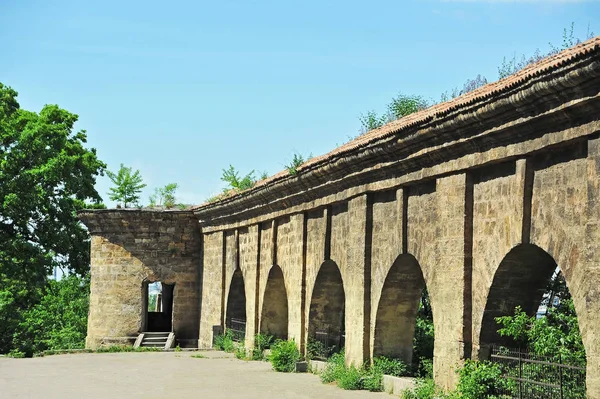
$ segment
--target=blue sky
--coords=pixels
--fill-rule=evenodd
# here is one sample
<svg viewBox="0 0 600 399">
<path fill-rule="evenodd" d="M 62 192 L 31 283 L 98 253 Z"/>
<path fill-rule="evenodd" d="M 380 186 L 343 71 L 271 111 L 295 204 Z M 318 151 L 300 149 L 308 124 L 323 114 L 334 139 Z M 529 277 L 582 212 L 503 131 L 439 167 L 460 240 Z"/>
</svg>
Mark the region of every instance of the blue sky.
<svg viewBox="0 0 600 399">
<path fill-rule="evenodd" d="M 77 127 L 88 131 L 88 142 L 112 171 L 122 163 L 140 170 L 148 186 L 142 197 L 144 204 L 154 188 L 172 182 L 179 183 L 179 200 L 188 203 L 200 203 L 222 189 L 221 170 L 232 163 L 238 170 L 277 173 L 296 153 L 324 154 L 359 133 L 358 116 L 368 110 L 384 111 L 391 98 L 401 92 L 439 101 L 440 94 L 481 73 L 490 81 L 497 80 L 497 68 L 505 57 L 549 50 L 548 42 L 561 46 L 563 29 L 575 22 L 575 35 L 584 38 L 589 28 L 600 34 L 600 1 L 446 1 L 432 0 L 410 1 L 162 1 L 22 1 L 0 0 L 0 82 L 17 89 L 22 108 L 39 111 L 45 103 L 57 104 L 81 117 Z M 109 179 L 101 177 L 96 186 L 108 204 Z"/>
</svg>

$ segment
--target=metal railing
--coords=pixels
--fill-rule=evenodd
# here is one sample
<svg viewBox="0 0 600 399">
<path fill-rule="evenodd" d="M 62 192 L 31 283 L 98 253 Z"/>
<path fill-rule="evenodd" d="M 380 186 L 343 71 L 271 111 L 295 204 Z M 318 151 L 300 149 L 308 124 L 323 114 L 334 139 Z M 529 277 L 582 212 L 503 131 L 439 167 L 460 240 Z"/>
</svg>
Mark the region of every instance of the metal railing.
<svg viewBox="0 0 600 399">
<path fill-rule="evenodd" d="M 228 329 L 232 332 L 232 340 L 238 342 L 244 341 L 245 337 L 246 327 L 246 320 L 241 319 L 231 318 L 229 321 Z"/>
<path fill-rule="evenodd" d="M 500 397 L 524 399 L 574 399 L 585 398 L 585 368 L 578 365 L 566 364 L 559 358 L 557 363 L 555 358 L 542 356 L 527 352 L 499 346 L 491 347 L 490 360 L 500 365 L 503 372 L 503 376 L 508 382 L 502 392 L 498 392 Z"/>
<path fill-rule="evenodd" d="M 330 333 L 328 329 L 323 329 L 321 330 L 316 330 L 314 336 L 309 338 L 308 347 L 309 356 L 313 359 L 326 361 L 331 355 L 340 351 L 344 348 L 345 338 L 345 333 L 341 332 L 335 335 Z"/>
</svg>

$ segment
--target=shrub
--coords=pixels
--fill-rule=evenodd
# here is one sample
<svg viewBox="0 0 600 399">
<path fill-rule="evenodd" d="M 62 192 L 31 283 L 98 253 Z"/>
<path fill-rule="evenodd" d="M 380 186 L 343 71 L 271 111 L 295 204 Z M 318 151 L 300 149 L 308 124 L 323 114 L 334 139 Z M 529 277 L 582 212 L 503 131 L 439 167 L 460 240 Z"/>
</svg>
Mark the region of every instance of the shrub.
<svg viewBox="0 0 600 399">
<path fill-rule="evenodd" d="M 500 365 L 485 361 L 482 362 L 467 360 L 464 366 L 459 373 L 460 376 L 457 390 L 461 395 L 461 397 L 466 399 L 495 398 L 499 398 L 502 391 L 509 388 L 507 380 L 502 378 L 502 371 Z"/>
<path fill-rule="evenodd" d="M 372 368 L 365 373 L 363 373 L 362 388 L 374 392 L 379 392 L 383 390 L 383 374 L 378 369 Z"/>
<path fill-rule="evenodd" d="M 408 368 L 405 363 L 398 359 L 389 358 L 384 356 L 380 356 L 373 359 L 373 364 L 372 368 L 379 373 L 387 375 L 394 376 L 398 377 L 408 375 Z"/>
<path fill-rule="evenodd" d="M 337 381 L 337 385 L 341 388 L 347 390 L 358 390 L 362 389 L 363 375 L 362 369 L 358 369 L 352 365 L 349 368 L 345 368 L 339 377 Z"/>
<path fill-rule="evenodd" d="M 238 359 L 242 360 L 246 360 L 247 358 L 246 350 L 244 345 L 241 342 L 234 350 L 234 356 Z"/>
<path fill-rule="evenodd" d="M 252 360 L 264 360 L 264 350 L 270 348 L 273 343 L 274 339 L 273 335 L 265 334 L 256 334 L 254 343 L 254 347 L 252 353 Z"/>
<path fill-rule="evenodd" d="M 345 356 L 343 351 L 338 353 L 334 354 L 328 359 L 324 369 L 323 370 L 320 375 L 321 381 L 324 383 L 330 383 L 339 380 L 340 376 L 345 372 Z"/>
<path fill-rule="evenodd" d="M 233 352 L 235 349 L 235 347 L 232 336 L 232 333 L 229 329 L 225 334 L 221 334 L 215 337 L 215 345 L 214 343 L 215 348 L 222 350 L 226 352 Z"/>
<path fill-rule="evenodd" d="M 403 399 L 439 399 L 447 397 L 439 388 L 437 388 L 432 378 L 425 378 L 423 379 L 417 379 L 416 384 L 414 390 L 407 389 L 402 392 L 401 397 Z"/>
<path fill-rule="evenodd" d="M 300 353 L 294 340 L 288 341 L 278 340 L 271 348 L 270 360 L 275 371 L 284 372 L 293 372 L 297 361 L 300 360 Z"/>
</svg>

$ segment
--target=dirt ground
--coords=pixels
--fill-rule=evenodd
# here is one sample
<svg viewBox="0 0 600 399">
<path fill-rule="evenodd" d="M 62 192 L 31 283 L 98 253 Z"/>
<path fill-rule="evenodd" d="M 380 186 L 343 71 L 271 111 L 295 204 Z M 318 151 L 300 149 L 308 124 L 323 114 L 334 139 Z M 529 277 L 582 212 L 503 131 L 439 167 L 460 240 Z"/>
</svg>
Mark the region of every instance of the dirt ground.
<svg viewBox="0 0 600 399">
<path fill-rule="evenodd" d="M 0 399 L 25 398 L 56 399 L 161 398 L 259 398 L 394 398 L 388 394 L 359 391 L 344 391 L 335 386 L 322 384 L 317 376 L 310 374 L 290 374 L 273 372 L 269 363 L 240 361 L 223 352 L 212 351 L 208 352 L 164 352 L 81 354 L 58 355 L 29 359 L 16 359 L 0 357 Z M 206 358 L 193 358 L 200 353 Z"/>
</svg>

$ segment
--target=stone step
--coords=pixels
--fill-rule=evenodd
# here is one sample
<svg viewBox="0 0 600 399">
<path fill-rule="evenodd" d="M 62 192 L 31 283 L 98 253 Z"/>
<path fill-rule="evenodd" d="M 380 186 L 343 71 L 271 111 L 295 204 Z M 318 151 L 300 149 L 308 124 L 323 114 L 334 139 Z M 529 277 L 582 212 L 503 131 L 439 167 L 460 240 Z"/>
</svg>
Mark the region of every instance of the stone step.
<svg viewBox="0 0 600 399">
<path fill-rule="evenodd" d="M 149 342 L 141 342 L 143 343 L 139 346 L 142 347 L 158 347 L 163 348 L 165 345 L 165 343 Z"/>
<path fill-rule="evenodd" d="M 148 342 L 152 341 L 157 342 L 167 342 L 167 339 L 169 339 L 169 337 L 143 337 L 145 338 L 141 341 L 144 342 Z"/>
<path fill-rule="evenodd" d="M 164 332 L 144 332 L 139 335 L 134 344 L 134 348 L 143 347 L 153 347 L 160 348 L 169 349 L 173 347 L 175 341 L 175 337 L 174 333 Z"/>
</svg>

